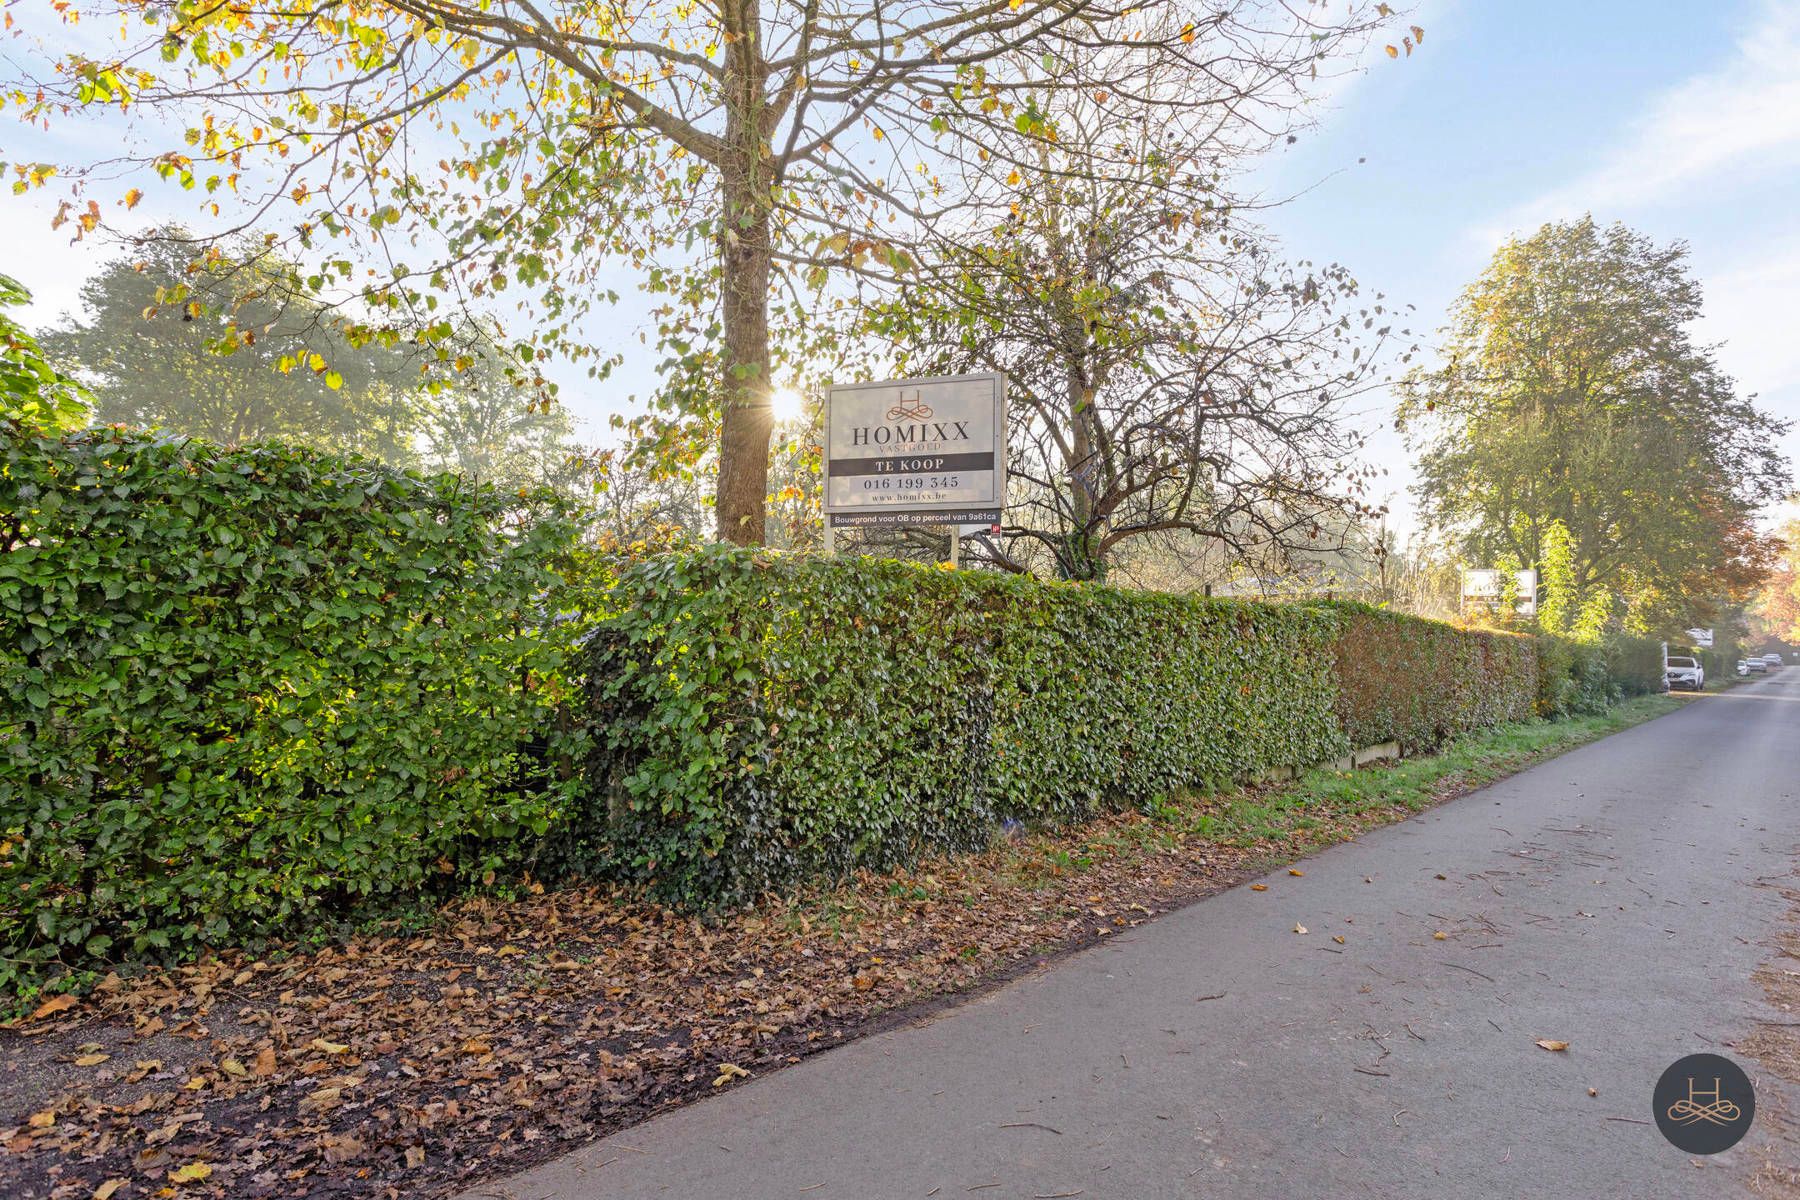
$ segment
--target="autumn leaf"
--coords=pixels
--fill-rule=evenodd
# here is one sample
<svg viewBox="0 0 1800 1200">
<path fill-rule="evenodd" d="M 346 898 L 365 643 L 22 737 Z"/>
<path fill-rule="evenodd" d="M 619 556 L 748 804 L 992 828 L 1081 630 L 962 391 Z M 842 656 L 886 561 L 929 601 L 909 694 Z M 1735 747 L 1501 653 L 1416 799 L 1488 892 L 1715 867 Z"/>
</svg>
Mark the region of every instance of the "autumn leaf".
<svg viewBox="0 0 1800 1200">
<path fill-rule="evenodd" d="M 1546 1051 L 1559 1052 L 1565 1051 L 1570 1047 L 1567 1041 L 1547 1039 L 1540 1039 L 1535 1044 Z"/>
<path fill-rule="evenodd" d="M 1424 33 L 1423 28 L 1414 24 L 1410 29 L 1415 44 L 1422 44 Z"/>
<path fill-rule="evenodd" d="M 1332 940 L 1336 943 L 1342 945 L 1347 941 L 1343 935 L 1333 935 Z"/>
<path fill-rule="evenodd" d="M 30 1020 L 38 1020 L 62 1012 L 74 1007 L 78 1002 L 74 995 L 67 993 L 63 993 L 43 1002 L 32 1012 Z"/>
<path fill-rule="evenodd" d="M 98 1065 L 110 1060 L 111 1055 L 104 1053 L 91 1053 L 80 1056 L 74 1060 L 74 1065 L 81 1067 L 90 1067 Z"/>
<path fill-rule="evenodd" d="M 1290 868 L 1288 872 L 1290 876 L 1300 877 L 1304 875 L 1304 871 L 1297 868 Z"/>
<path fill-rule="evenodd" d="M 1433 936 L 1434 940 L 1446 940 L 1448 935 L 1443 931 L 1439 930 L 1434 932 Z"/>
<path fill-rule="evenodd" d="M 1399 51 L 1394 45 L 1390 44 L 1384 46 L 1385 54 L 1392 59 L 1399 57 Z"/>
<path fill-rule="evenodd" d="M 265 1046 L 258 1054 L 253 1065 L 253 1069 L 256 1075 L 265 1077 L 274 1074 L 276 1067 L 276 1054 L 273 1046 Z"/>
<path fill-rule="evenodd" d="M 1006 183 L 1010 186 L 1017 186 L 1021 181 L 1021 174 L 1015 169 L 1008 174 Z"/>
<path fill-rule="evenodd" d="M 213 1170 L 209 1164 L 202 1162 L 193 1162 L 170 1172 L 168 1179 L 174 1183 L 183 1183 L 203 1181 L 211 1176 Z"/>
<path fill-rule="evenodd" d="M 109 1200 L 121 1188 L 127 1184 L 128 1179 L 116 1177 L 107 1180 L 100 1184 L 92 1194 L 91 1200 Z"/>
<path fill-rule="evenodd" d="M 125 205 L 129 209 L 135 208 L 142 198 L 143 194 L 141 190 L 135 187 L 128 190 L 123 197 Z"/>
<path fill-rule="evenodd" d="M 311 1048 L 325 1054 L 335 1055 L 345 1053 L 350 1049 L 349 1045 L 329 1041 L 323 1038 L 315 1038 L 310 1043 Z"/>
<path fill-rule="evenodd" d="M 1256 883 L 1251 885 L 1251 890 L 1260 892 L 1268 890 L 1268 885 L 1261 883 Z"/>
<path fill-rule="evenodd" d="M 720 1064 L 718 1076 L 712 1081 L 712 1085 L 715 1089 L 735 1078 L 748 1078 L 752 1073 L 731 1063 Z"/>
<path fill-rule="evenodd" d="M 1295 934 L 1304 935 L 1309 932 L 1306 926 L 1299 924 L 1295 924 L 1293 931 Z"/>
</svg>

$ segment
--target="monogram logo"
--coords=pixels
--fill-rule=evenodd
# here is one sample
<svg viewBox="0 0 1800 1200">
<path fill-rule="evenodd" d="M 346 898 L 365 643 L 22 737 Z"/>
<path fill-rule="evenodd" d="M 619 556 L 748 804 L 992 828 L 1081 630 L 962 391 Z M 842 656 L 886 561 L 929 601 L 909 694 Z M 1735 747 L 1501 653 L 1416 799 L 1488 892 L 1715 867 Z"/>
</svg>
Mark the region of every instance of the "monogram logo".
<svg viewBox="0 0 1800 1200">
<path fill-rule="evenodd" d="M 1747 1075 L 1734 1062 L 1717 1054 L 1701 1053 L 1683 1057 L 1663 1072 L 1653 1092 L 1652 1114 L 1659 1129 L 1670 1143 L 1689 1154 L 1714 1154 L 1735 1145 L 1748 1132 L 1754 1116 L 1755 1096 Z"/>
<path fill-rule="evenodd" d="M 923 402 L 919 390 L 915 389 L 909 394 L 902 390 L 899 402 L 888 410 L 886 414 L 887 419 L 896 421 L 903 420 L 925 420 L 933 417 L 933 410 Z"/>
</svg>

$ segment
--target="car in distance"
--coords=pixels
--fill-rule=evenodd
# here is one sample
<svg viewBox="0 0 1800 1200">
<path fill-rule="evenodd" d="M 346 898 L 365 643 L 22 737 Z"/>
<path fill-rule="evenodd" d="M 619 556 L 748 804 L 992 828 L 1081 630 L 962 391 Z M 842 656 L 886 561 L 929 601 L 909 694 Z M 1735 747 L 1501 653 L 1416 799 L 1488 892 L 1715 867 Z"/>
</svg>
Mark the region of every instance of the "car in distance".
<svg viewBox="0 0 1800 1200">
<path fill-rule="evenodd" d="M 1764 662 L 1769 669 L 1774 669 L 1783 665 L 1783 661 L 1780 653 L 1770 653 L 1762 656 Z"/>
<path fill-rule="evenodd" d="M 1678 656 L 1669 656 L 1665 663 L 1665 679 L 1671 689 L 1678 688 L 1690 690 L 1701 690 L 1704 685 L 1704 671 L 1700 663 L 1692 657 Z"/>
<path fill-rule="evenodd" d="M 1735 672 L 1740 677 L 1747 676 L 1750 672 L 1748 661 L 1743 659 L 1736 661 Z"/>
<path fill-rule="evenodd" d="M 1766 674 L 1769 669 L 1765 660 L 1761 657 L 1753 657 L 1745 661 L 1751 674 Z"/>
</svg>

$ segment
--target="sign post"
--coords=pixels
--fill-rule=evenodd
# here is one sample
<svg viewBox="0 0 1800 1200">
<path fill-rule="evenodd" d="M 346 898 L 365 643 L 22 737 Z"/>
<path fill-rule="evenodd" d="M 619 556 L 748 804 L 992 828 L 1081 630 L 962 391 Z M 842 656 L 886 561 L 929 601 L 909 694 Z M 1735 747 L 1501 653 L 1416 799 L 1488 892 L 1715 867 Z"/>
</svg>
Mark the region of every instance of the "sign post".
<svg viewBox="0 0 1800 1200">
<path fill-rule="evenodd" d="M 826 395 L 825 500 L 827 553 L 834 549 L 836 528 L 868 526 L 948 526 L 951 532 L 951 563 L 958 562 L 959 524 L 997 525 L 1005 499 L 1007 411 L 1004 375 L 990 373 L 845 385 L 831 388 Z"/>
</svg>

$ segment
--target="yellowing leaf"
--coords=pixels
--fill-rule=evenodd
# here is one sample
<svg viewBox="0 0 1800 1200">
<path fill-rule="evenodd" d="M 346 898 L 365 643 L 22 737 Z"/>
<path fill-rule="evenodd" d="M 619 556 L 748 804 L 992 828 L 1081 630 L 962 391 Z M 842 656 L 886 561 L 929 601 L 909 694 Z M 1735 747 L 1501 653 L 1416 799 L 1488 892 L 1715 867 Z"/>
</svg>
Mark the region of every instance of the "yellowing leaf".
<svg viewBox="0 0 1800 1200">
<path fill-rule="evenodd" d="M 323 1038 L 315 1038 L 310 1043 L 311 1048 L 322 1053 L 335 1055 L 346 1053 L 349 1049 L 348 1045 L 329 1041 Z"/>
<path fill-rule="evenodd" d="M 1400 55 L 1398 50 L 1393 44 L 1389 44 L 1384 47 L 1386 55 L 1391 58 L 1396 58 Z"/>
<path fill-rule="evenodd" d="M 91 1200 L 109 1200 L 122 1187 L 126 1185 L 128 1179 L 115 1177 L 105 1181 L 96 1188 L 92 1195 Z"/>
<path fill-rule="evenodd" d="M 1421 26 L 1414 25 L 1409 28 L 1415 44 L 1422 44 L 1424 35 L 1424 31 Z"/>
<path fill-rule="evenodd" d="M 255 1060 L 253 1070 L 259 1076 L 267 1076 L 273 1074 L 276 1068 L 276 1055 L 273 1046 L 266 1046 L 258 1054 Z"/>
<path fill-rule="evenodd" d="M 1256 883 L 1251 885 L 1251 890 L 1260 892 L 1268 890 L 1268 885 L 1261 883 Z"/>
<path fill-rule="evenodd" d="M 1447 940 L 1447 935 L 1445 932 L 1440 930 L 1433 933 L 1434 940 Z"/>
<path fill-rule="evenodd" d="M 1290 868 L 1288 872 L 1291 876 L 1299 877 L 1304 875 L 1304 871 L 1297 868 Z"/>
<path fill-rule="evenodd" d="M 128 209 L 135 208 L 142 198 L 143 194 L 140 188 L 131 188 L 125 194 L 123 199 Z"/>
<path fill-rule="evenodd" d="M 1568 1050 L 1569 1043 L 1565 1041 L 1548 1039 L 1540 1039 L 1535 1044 L 1547 1051 L 1560 1052 Z"/>
<path fill-rule="evenodd" d="M 220 1062 L 221 1069 L 227 1074 L 236 1077 L 242 1077 L 248 1074 L 247 1068 L 238 1060 L 234 1058 L 226 1058 Z"/>
<path fill-rule="evenodd" d="M 1304 935 L 1309 932 L 1305 926 L 1297 923 L 1294 927 L 1293 932 L 1297 934 Z"/>
<path fill-rule="evenodd" d="M 213 1173 L 210 1165 L 203 1162 L 193 1162 L 170 1172 L 168 1177 L 171 1182 L 178 1183 L 198 1182 L 207 1179 Z"/>
<path fill-rule="evenodd" d="M 103 1053 L 91 1053 L 80 1056 L 74 1060 L 74 1065 L 81 1067 L 87 1067 L 96 1066 L 109 1060 L 111 1055 Z"/>
<path fill-rule="evenodd" d="M 28 1120 L 29 1127 L 37 1128 L 47 1128 L 54 1124 L 55 1116 L 53 1112 L 46 1110 L 31 1114 Z"/>
<path fill-rule="evenodd" d="M 1336 943 L 1342 945 L 1347 941 L 1343 935 L 1333 935 L 1332 940 Z"/>
<path fill-rule="evenodd" d="M 1009 186 L 1017 186 L 1021 181 L 1021 174 L 1016 170 L 1012 170 L 1007 177 L 1007 182 Z"/>
<path fill-rule="evenodd" d="M 712 1086 L 716 1088 L 735 1078 L 747 1078 L 752 1074 L 748 1071 L 731 1063 L 720 1064 L 718 1076 L 712 1081 Z"/>
</svg>

